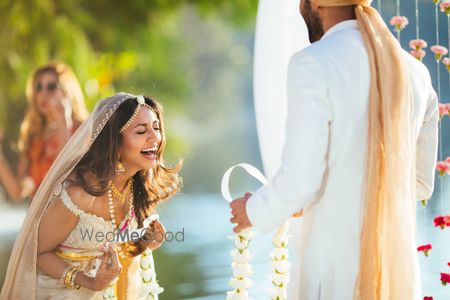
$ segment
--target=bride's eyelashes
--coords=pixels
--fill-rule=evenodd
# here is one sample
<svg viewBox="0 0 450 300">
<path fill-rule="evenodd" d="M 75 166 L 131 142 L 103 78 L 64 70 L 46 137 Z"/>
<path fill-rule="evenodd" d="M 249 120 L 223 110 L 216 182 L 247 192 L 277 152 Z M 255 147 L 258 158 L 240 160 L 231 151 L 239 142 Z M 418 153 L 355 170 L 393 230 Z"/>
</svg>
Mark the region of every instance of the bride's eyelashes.
<svg viewBox="0 0 450 300">
<path fill-rule="evenodd" d="M 161 131 L 161 128 L 157 127 L 154 127 L 153 130 L 159 132 Z M 140 135 L 147 133 L 146 132 L 148 131 L 146 130 L 142 131 L 136 133 Z"/>
</svg>

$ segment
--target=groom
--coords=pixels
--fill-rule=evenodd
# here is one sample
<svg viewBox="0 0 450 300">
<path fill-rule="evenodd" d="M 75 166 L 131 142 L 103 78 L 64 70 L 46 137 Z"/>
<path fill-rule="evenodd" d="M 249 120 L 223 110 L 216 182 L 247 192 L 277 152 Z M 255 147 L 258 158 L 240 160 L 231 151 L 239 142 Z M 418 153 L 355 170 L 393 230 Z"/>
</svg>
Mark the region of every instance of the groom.
<svg viewBox="0 0 450 300">
<path fill-rule="evenodd" d="M 370 6 L 370 0 L 301 0 L 300 11 L 307 25 L 310 39 L 313 44 L 291 58 L 288 74 L 288 110 L 285 141 L 281 166 L 272 181 L 252 195 L 248 193 L 230 204 L 235 233 L 252 225 L 265 234 L 274 230 L 296 212 L 304 211 L 299 254 L 301 264 L 299 282 L 290 282 L 299 286 L 299 294 L 292 299 L 365 299 L 421 299 L 420 278 L 415 241 L 415 201 L 430 197 L 433 191 L 434 173 L 437 151 L 437 132 L 438 114 L 437 99 L 426 67 L 407 53 L 403 51 L 375 9 Z"/>
</svg>

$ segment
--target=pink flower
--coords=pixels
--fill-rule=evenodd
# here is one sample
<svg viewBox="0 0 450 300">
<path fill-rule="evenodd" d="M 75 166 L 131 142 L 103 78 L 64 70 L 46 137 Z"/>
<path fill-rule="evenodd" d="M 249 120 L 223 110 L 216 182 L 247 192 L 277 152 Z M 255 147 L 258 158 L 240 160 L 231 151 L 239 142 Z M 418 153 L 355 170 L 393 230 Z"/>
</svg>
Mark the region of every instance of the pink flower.
<svg viewBox="0 0 450 300">
<path fill-rule="evenodd" d="M 440 118 L 443 118 L 444 116 L 449 114 L 449 106 L 447 104 L 439 103 L 438 106 L 439 114 Z"/>
<path fill-rule="evenodd" d="M 449 17 L 450 13 L 450 2 L 444 2 L 440 3 L 440 8 L 441 12 L 445 12 Z"/>
<path fill-rule="evenodd" d="M 446 67 L 449 72 L 450 72 L 450 59 L 448 58 L 443 58 L 442 62 Z"/>
<path fill-rule="evenodd" d="M 442 57 L 448 53 L 448 49 L 442 46 L 438 45 L 435 45 L 431 47 L 431 51 L 435 54 L 435 59 L 438 61 L 440 61 Z"/>
<path fill-rule="evenodd" d="M 438 161 L 436 165 L 436 170 L 439 171 L 439 175 L 442 176 L 443 176 L 450 171 L 450 164 L 444 161 Z"/>
<path fill-rule="evenodd" d="M 444 286 L 448 283 L 450 283 L 450 274 L 446 273 L 440 273 L 441 275 L 441 279 L 440 279 L 441 281 Z"/>
<path fill-rule="evenodd" d="M 430 244 L 424 244 L 426 245 L 422 245 L 417 248 L 418 253 L 419 252 L 423 252 L 426 257 L 428 257 L 428 252 L 432 249 L 432 245 Z"/>
<path fill-rule="evenodd" d="M 411 40 L 409 44 L 410 48 L 414 50 L 420 50 L 427 47 L 428 46 L 426 41 L 422 39 L 413 39 L 415 40 Z"/>
<path fill-rule="evenodd" d="M 408 19 L 404 16 L 393 16 L 390 21 L 390 25 L 395 27 L 395 30 L 399 32 L 400 31 L 404 29 L 409 23 Z"/>
<path fill-rule="evenodd" d="M 444 221 L 446 225 L 446 227 L 450 227 L 450 215 L 448 215 L 444 217 Z"/>
<path fill-rule="evenodd" d="M 411 55 L 420 61 L 422 61 L 423 57 L 425 57 L 426 53 L 425 51 L 420 49 L 421 50 L 411 50 L 410 53 Z"/>
<path fill-rule="evenodd" d="M 446 225 L 445 221 L 444 216 L 438 216 L 434 218 L 434 223 L 435 227 L 441 227 L 439 228 L 443 229 L 447 226 Z"/>
</svg>

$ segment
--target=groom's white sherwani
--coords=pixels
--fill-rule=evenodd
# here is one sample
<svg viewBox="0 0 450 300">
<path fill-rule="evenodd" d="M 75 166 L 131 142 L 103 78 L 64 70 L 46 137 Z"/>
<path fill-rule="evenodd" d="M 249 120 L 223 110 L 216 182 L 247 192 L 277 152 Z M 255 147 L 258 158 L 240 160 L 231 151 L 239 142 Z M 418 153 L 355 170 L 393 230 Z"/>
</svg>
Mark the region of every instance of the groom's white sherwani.
<svg viewBox="0 0 450 300">
<path fill-rule="evenodd" d="M 288 73 L 288 111 L 285 142 L 281 166 L 270 184 L 258 190 L 247 202 L 247 213 L 252 224 L 265 234 L 279 226 L 295 212 L 304 209 L 302 230 L 296 236 L 300 238 L 298 253 L 301 265 L 298 282 L 289 283 L 300 286 L 297 299 L 313 300 L 318 299 L 334 300 L 352 299 L 359 264 L 360 230 L 362 222 L 363 194 L 368 123 L 368 111 L 370 72 L 367 52 L 355 19 L 337 24 L 327 32 L 322 39 L 292 57 Z M 414 126 L 417 138 L 417 195 L 420 200 L 430 197 L 433 188 L 437 146 L 437 132 L 438 114 L 437 99 L 426 67 L 421 63 L 405 52 L 404 61 L 411 79 L 414 98 Z"/>
</svg>

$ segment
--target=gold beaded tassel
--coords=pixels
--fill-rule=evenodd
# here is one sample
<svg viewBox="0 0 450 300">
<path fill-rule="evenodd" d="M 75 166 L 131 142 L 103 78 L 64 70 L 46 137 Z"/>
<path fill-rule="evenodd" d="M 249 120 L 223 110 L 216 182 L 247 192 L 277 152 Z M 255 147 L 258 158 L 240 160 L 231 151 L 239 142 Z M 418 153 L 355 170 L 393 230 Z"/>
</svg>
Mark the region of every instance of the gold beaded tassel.
<svg viewBox="0 0 450 300">
<path fill-rule="evenodd" d="M 129 224 L 131 223 L 131 216 L 134 209 L 133 202 L 133 196 L 132 191 L 133 187 L 133 183 L 132 179 L 130 179 L 126 188 L 124 194 L 121 194 L 114 186 L 111 181 L 110 187 L 108 190 L 108 197 L 109 209 L 111 220 L 113 226 L 113 230 L 121 230 L 117 226 L 117 222 L 114 207 L 113 197 L 114 189 L 121 201 L 125 201 L 126 194 L 129 194 L 129 207 L 127 219 Z M 123 258 L 127 257 L 127 251 L 124 252 L 123 246 L 127 246 L 123 242 L 122 245 L 118 245 L 119 256 Z"/>
<path fill-rule="evenodd" d="M 125 299 L 127 294 L 128 280 L 127 276 L 129 265 L 132 259 L 128 255 L 128 247 L 127 243 L 123 243 L 120 245 L 118 245 L 119 259 L 121 263 L 122 267 L 122 274 L 113 285 L 109 287 L 109 292 L 114 294 L 112 299 Z M 132 213 L 134 209 L 133 202 L 133 183 L 132 179 L 130 179 L 124 192 L 125 193 L 120 193 L 111 181 L 110 186 L 108 190 L 108 199 L 109 209 L 113 230 L 120 230 L 120 228 L 117 228 L 117 222 L 114 207 L 113 195 L 121 201 L 125 201 L 127 195 L 129 200 L 128 223 L 130 227 Z"/>
</svg>

